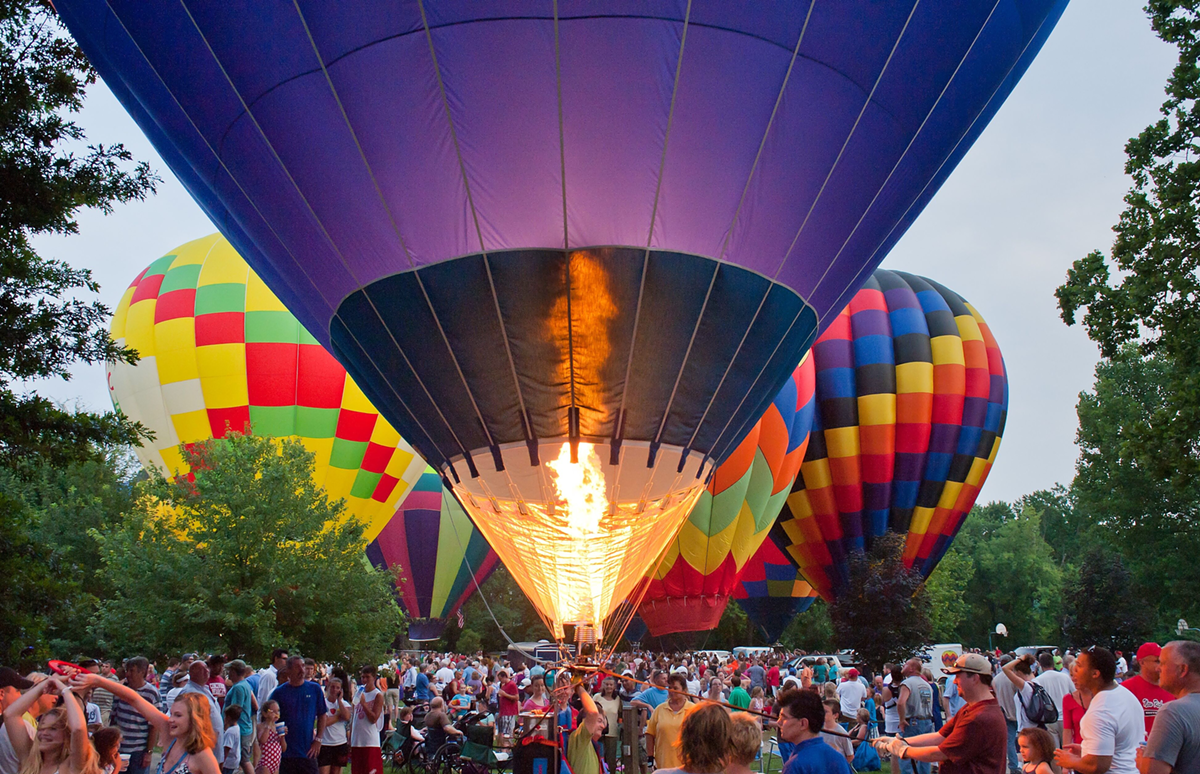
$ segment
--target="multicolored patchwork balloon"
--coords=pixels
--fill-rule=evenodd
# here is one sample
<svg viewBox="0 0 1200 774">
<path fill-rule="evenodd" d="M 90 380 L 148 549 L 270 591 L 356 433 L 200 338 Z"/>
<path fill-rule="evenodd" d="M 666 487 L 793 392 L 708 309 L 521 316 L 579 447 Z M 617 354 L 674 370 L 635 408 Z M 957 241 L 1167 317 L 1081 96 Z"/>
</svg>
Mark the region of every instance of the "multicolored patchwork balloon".
<svg viewBox="0 0 1200 774">
<path fill-rule="evenodd" d="M 315 456 L 314 478 L 332 497 L 345 499 L 348 513 L 366 522 L 366 540 L 374 539 L 427 465 L 376 410 L 341 366 L 300 324 L 222 236 L 215 234 L 186 243 L 155 261 L 132 282 L 119 303 L 109 331 L 115 340 L 140 352 L 138 364 L 109 363 L 107 373 L 113 405 L 154 432 L 155 440 L 136 450 L 142 464 L 175 475 L 188 472 L 178 446 L 246 430 L 262 435 L 298 438 Z"/>
<path fill-rule="evenodd" d="M 404 607 L 412 619 L 409 623 L 408 638 L 414 641 L 434 640 L 441 636 L 446 622 L 493 572 L 499 563 L 499 559 L 433 469 L 427 467 L 392 518 L 367 548 L 367 556 L 376 567 L 398 569 L 397 590 Z"/>
<path fill-rule="evenodd" d="M 956 293 L 931 280 L 901 272 L 878 270 L 816 342 L 811 353 L 815 364 L 817 409 L 807 455 L 778 522 L 789 540 L 788 550 L 805 576 L 824 597 L 831 600 L 846 577 L 846 554 L 869 547 L 871 539 L 892 530 L 907 535 L 903 559 L 928 577 L 946 551 L 976 499 L 998 452 L 1006 417 L 1008 395 L 1006 372 L 1000 351 L 982 316 Z"/>
<path fill-rule="evenodd" d="M 814 411 L 814 373 L 812 359 L 806 355 L 759 421 L 715 473 L 675 540 L 665 550 L 655 571 L 648 578 L 639 613 L 653 636 L 715 628 L 746 564 L 757 551 L 778 515 L 805 454 Z"/>
<path fill-rule="evenodd" d="M 817 597 L 817 593 L 801 574 L 798 567 L 786 552 L 787 538 L 777 522 L 746 566 L 734 590 L 733 597 L 751 620 L 761 629 L 768 642 L 775 643 L 796 615 L 807 610 Z"/>
</svg>

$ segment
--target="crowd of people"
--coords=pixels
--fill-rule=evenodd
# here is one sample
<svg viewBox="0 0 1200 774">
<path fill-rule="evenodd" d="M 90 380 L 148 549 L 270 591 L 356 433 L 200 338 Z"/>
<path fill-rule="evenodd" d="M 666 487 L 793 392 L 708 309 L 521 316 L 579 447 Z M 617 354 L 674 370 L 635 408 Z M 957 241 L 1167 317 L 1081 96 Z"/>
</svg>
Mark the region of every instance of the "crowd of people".
<svg viewBox="0 0 1200 774">
<path fill-rule="evenodd" d="M 836 658 L 796 659 L 781 653 L 740 660 L 704 654 L 626 654 L 599 670 L 446 654 L 415 654 L 353 672 L 277 649 L 266 666 L 256 670 L 240 659 L 184 654 L 159 674 L 154 663 L 139 655 L 116 666 L 87 659 L 59 674 L 18 672 L 0 667 L 0 774 L 149 774 L 261 774 L 384 774 L 383 748 L 389 736 L 433 750 L 463 733 L 463 723 L 492 727 L 497 747 L 507 748 L 520 738 L 535 735 L 562 739 L 566 761 L 574 774 L 616 774 L 625 764 L 620 754 L 623 724 L 636 717 L 637 768 L 679 774 L 746 774 L 765 755 L 779 755 L 784 774 L 890 769 L 893 774 L 967 773 L 1200 774 L 1200 642 L 1141 645 L 1132 670 L 1121 655 L 1102 648 L 1020 655 L 965 653 L 936 680 L 928 665 L 915 658 L 872 675 L 840 666 Z"/>
</svg>

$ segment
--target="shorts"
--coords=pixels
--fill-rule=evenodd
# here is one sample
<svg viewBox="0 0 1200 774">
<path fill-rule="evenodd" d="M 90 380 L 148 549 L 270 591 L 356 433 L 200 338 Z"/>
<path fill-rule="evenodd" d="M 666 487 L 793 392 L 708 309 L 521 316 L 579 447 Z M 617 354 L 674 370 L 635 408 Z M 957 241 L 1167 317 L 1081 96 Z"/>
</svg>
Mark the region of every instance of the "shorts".
<svg viewBox="0 0 1200 774">
<path fill-rule="evenodd" d="M 502 715 L 497 718 L 497 731 L 500 736 L 507 738 L 512 736 L 515 727 L 516 715 Z"/>
<path fill-rule="evenodd" d="M 383 765 L 380 747 L 351 747 L 350 762 L 352 774 L 383 774 Z"/>
<path fill-rule="evenodd" d="M 305 757 L 283 757 L 280 762 L 279 774 L 318 774 L 318 766 L 317 759 Z"/>
<path fill-rule="evenodd" d="M 339 745 L 322 746 L 317 758 L 318 764 L 321 767 L 332 766 L 345 767 L 350 758 L 350 747 L 348 743 L 344 743 Z"/>
<path fill-rule="evenodd" d="M 240 736 L 241 761 L 246 762 L 253 762 L 253 749 L 255 738 L 254 733 Z"/>
</svg>

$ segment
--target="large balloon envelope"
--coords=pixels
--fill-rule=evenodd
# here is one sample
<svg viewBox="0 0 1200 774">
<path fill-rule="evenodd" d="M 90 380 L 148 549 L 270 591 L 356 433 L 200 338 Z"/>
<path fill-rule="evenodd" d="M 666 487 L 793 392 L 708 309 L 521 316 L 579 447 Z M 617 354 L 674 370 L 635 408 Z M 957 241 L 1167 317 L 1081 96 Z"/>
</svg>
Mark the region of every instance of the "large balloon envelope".
<svg viewBox="0 0 1200 774">
<path fill-rule="evenodd" d="M 749 619 L 761 629 L 768 643 L 775 643 L 796 615 L 807 610 L 818 595 L 801 574 L 798 567 L 786 551 L 788 540 L 777 523 L 771 527 L 768 538 L 761 543 L 756 553 L 747 564 L 733 592 L 734 597 Z"/>
<path fill-rule="evenodd" d="M 788 537 L 788 549 L 805 576 L 824 597 L 831 600 L 847 577 L 847 553 L 868 549 L 872 539 L 889 531 L 906 535 L 903 559 L 928 576 L 943 556 L 978 496 L 998 451 L 1006 417 L 1008 395 L 1006 371 L 999 348 L 982 316 L 956 293 L 931 280 L 901 272 L 878 270 L 813 346 L 817 409 L 806 458 L 777 523 Z"/>
<path fill-rule="evenodd" d="M 761 418 L 725 462 L 720 465 L 675 540 L 668 546 L 654 571 L 648 578 L 639 612 L 652 636 L 715 628 L 742 573 L 777 518 L 805 455 L 814 411 L 814 374 L 811 358 L 806 356 Z"/>
<path fill-rule="evenodd" d="M 498 558 L 449 491 L 445 490 L 439 475 L 427 467 L 393 517 L 367 548 L 367 555 L 375 566 L 397 570 L 397 592 L 409 617 L 408 638 L 416 642 L 439 639 L 447 622 L 497 567 Z"/>
<path fill-rule="evenodd" d="M 156 438 L 135 450 L 142 464 L 171 476 L 189 472 L 179 447 L 237 431 L 299 439 L 314 456 L 314 480 L 333 498 L 345 498 L 347 514 L 365 521 L 367 541 L 379 534 L 426 465 L 371 404 L 345 370 L 302 326 L 218 233 L 184 244 L 155 261 L 132 282 L 119 303 L 109 330 L 116 342 L 137 350 L 141 358 L 134 366 L 120 361 L 106 366 L 113 405 L 154 432 Z"/>
<path fill-rule="evenodd" d="M 736 448 L 814 340 L 921 211 L 1024 73 L 1066 4 L 1064 0 L 964 0 L 728 3 L 709 0 L 488 0 L 421 2 L 57 0 L 56 8 L 102 76 L 201 206 L 314 336 L 344 364 L 374 403 L 447 481 L 557 635 L 568 622 L 596 629 L 636 584 L 689 513 L 710 471 Z"/>
</svg>

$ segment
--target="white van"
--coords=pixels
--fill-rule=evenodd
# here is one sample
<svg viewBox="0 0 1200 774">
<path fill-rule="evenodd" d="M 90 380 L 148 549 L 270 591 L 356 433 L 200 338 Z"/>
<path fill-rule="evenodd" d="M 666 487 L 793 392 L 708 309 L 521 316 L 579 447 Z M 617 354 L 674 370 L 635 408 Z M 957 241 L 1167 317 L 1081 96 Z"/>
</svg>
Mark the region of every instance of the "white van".
<svg viewBox="0 0 1200 774">
<path fill-rule="evenodd" d="M 773 647 L 756 647 L 743 646 L 739 647 L 735 647 L 732 655 L 740 661 L 749 658 L 758 658 L 772 655 L 775 652 Z"/>
<path fill-rule="evenodd" d="M 934 645 L 921 652 L 919 656 L 932 673 L 936 683 L 946 676 L 944 669 L 953 665 L 963 651 L 961 643 L 943 643 Z"/>
</svg>

